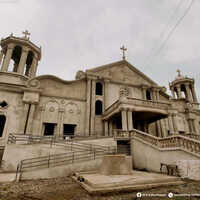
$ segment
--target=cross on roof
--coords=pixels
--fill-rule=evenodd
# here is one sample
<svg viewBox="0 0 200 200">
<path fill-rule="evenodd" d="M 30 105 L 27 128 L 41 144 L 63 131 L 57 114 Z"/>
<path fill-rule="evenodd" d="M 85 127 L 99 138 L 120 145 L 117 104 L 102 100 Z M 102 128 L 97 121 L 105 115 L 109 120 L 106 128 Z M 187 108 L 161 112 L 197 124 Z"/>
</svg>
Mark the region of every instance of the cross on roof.
<svg viewBox="0 0 200 200">
<path fill-rule="evenodd" d="M 23 32 L 21 32 L 25 35 L 24 38 L 28 39 L 27 35 L 28 36 L 30 36 L 30 33 L 26 30 Z"/>
<path fill-rule="evenodd" d="M 124 47 L 124 44 L 121 48 L 120 46 L 120 51 L 121 49 L 123 53 L 123 57 L 122 57 L 124 61 L 125 59 L 125 51 L 127 51 L 127 48 Z"/>
<path fill-rule="evenodd" d="M 178 76 L 181 76 L 181 71 L 179 69 L 177 70 Z"/>
</svg>

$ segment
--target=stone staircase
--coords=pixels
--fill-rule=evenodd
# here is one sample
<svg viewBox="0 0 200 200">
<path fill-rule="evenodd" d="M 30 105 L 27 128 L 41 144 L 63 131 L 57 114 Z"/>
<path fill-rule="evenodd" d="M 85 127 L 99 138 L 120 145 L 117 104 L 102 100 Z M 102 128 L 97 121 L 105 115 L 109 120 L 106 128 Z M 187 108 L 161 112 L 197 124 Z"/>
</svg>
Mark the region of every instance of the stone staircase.
<svg viewBox="0 0 200 200">
<path fill-rule="evenodd" d="M 185 135 L 175 135 L 164 138 L 157 137 L 141 131 L 134 129 L 131 131 L 116 131 L 115 135 L 115 139 L 118 140 L 131 140 L 135 138 L 136 138 L 145 142 L 152 146 L 156 147 L 160 149 L 165 150 L 172 148 L 176 148 L 180 150 L 184 151 L 200 158 L 200 135 L 195 135 L 191 134 Z"/>
</svg>

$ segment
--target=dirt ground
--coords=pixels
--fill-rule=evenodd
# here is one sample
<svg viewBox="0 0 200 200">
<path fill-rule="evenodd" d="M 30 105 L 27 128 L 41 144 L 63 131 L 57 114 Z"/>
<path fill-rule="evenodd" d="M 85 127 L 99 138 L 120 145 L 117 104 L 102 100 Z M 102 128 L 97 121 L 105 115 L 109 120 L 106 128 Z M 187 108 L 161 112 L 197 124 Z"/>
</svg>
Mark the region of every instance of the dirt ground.
<svg viewBox="0 0 200 200">
<path fill-rule="evenodd" d="M 11 183 L 6 183 L 0 184 L 0 200 L 131 200 L 140 199 L 144 200 L 149 199 L 153 199 L 158 200 L 163 199 L 163 200 L 167 199 L 169 200 L 170 198 L 166 197 L 153 197 L 145 196 L 147 197 L 137 198 L 136 195 L 137 191 L 128 193 L 117 193 L 106 195 L 91 196 L 83 189 L 69 177 L 65 177 L 63 178 L 58 178 L 54 179 L 42 180 L 22 181 L 18 183 L 15 182 Z M 186 197 L 176 196 L 170 199 L 181 200 L 191 200 L 200 199 L 200 182 L 188 181 L 190 180 L 185 180 L 185 184 L 177 186 L 173 186 L 165 188 L 161 187 L 156 189 L 151 189 L 143 191 L 142 194 L 150 195 L 163 194 L 165 195 L 171 192 L 176 195 L 185 194 L 198 194 L 199 192 L 199 197 L 193 197 L 185 196 Z"/>
</svg>

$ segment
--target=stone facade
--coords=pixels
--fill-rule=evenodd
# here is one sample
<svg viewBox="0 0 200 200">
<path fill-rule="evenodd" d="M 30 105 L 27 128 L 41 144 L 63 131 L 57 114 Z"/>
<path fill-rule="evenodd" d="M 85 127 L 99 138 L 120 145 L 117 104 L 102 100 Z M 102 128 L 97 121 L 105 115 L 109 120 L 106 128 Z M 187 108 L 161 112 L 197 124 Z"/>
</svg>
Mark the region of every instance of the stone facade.
<svg viewBox="0 0 200 200">
<path fill-rule="evenodd" d="M 19 38 L 12 35 L 2 40 L 0 44 L 2 49 L 0 55 L 0 142 L 5 142 L 10 132 L 14 133 L 40 135 L 50 135 L 63 136 L 72 135 L 91 136 L 95 135 L 102 136 L 112 136 L 115 129 L 130 130 L 134 128 L 159 137 L 164 137 L 175 134 L 200 134 L 200 111 L 194 87 L 194 80 L 183 76 L 179 73 L 175 80 L 170 84 L 171 96 L 166 93 L 166 88 L 158 85 L 124 59 L 120 61 L 85 71 L 78 71 L 76 75 L 76 80 L 72 81 L 66 81 L 52 75 L 46 75 L 36 76 L 38 64 L 41 58 L 41 49 L 32 43 L 25 33 L 25 37 Z"/>
</svg>

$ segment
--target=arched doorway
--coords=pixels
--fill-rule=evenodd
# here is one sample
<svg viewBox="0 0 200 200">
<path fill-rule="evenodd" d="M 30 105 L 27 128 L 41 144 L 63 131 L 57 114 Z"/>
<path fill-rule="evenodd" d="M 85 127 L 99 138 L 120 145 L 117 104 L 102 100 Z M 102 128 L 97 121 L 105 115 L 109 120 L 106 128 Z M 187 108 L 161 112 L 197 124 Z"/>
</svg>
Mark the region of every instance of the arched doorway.
<svg viewBox="0 0 200 200">
<path fill-rule="evenodd" d="M 6 121 L 6 117 L 4 115 L 0 115 L 0 137 L 4 136 L 3 135 L 3 133 Z"/>
</svg>

